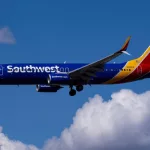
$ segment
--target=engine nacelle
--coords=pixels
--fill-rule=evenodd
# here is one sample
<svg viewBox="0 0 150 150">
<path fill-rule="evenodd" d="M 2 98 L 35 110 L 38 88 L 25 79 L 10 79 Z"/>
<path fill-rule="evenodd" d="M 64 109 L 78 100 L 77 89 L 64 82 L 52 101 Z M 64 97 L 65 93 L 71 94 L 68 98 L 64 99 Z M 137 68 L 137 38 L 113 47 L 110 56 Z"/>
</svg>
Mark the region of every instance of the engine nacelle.
<svg viewBox="0 0 150 150">
<path fill-rule="evenodd" d="M 56 92 L 61 88 L 63 88 L 61 86 L 57 86 L 43 85 L 36 85 L 36 91 L 39 92 Z"/>
<path fill-rule="evenodd" d="M 64 73 L 65 74 L 61 73 L 56 73 L 54 74 L 49 74 L 48 79 L 48 84 L 50 85 L 51 84 L 55 84 L 68 81 L 70 80 L 70 76 L 69 78 L 68 74 Z"/>
</svg>

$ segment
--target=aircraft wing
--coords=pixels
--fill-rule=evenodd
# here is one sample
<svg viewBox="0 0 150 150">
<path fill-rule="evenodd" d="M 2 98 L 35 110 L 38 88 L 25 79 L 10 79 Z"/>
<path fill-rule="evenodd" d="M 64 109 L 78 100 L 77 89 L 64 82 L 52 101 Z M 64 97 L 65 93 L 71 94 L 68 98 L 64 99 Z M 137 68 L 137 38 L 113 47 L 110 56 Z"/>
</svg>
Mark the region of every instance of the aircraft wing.
<svg viewBox="0 0 150 150">
<path fill-rule="evenodd" d="M 74 79 L 80 79 L 84 80 L 88 82 L 91 78 L 91 77 L 95 77 L 96 76 L 95 74 L 103 69 L 104 64 L 112 60 L 117 57 L 123 53 L 129 54 L 126 51 L 129 44 L 130 39 L 131 37 L 129 36 L 126 40 L 124 44 L 121 49 L 116 52 L 113 54 L 106 57 L 102 59 L 92 63 L 84 66 L 80 68 L 74 70 L 68 73 L 71 78 Z"/>
</svg>

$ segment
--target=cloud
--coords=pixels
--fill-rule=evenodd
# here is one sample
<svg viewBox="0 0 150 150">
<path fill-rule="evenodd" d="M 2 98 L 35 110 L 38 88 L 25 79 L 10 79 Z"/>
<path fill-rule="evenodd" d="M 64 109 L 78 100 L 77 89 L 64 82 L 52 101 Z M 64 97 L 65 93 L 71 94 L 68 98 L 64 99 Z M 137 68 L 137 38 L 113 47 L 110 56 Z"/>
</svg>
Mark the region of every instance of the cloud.
<svg viewBox="0 0 150 150">
<path fill-rule="evenodd" d="M 85 150 L 120 150 L 137 149 L 142 150 L 142 149 L 146 150 L 150 149 L 150 91 L 141 94 L 137 94 L 130 90 L 122 90 L 118 92 L 111 95 L 112 99 L 107 102 L 103 100 L 101 96 L 95 94 L 94 98 L 90 98 L 88 102 L 83 105 L 83 107 L 78 110 L 75 117 L 73 119 L 73 124 L 68 128 L 63 131 L 60 138 L 55 137 L 49 140 L 45 143 L 44 150 L 76 150 L 80 149 Z"/>
<path fill-rule="evenodd" d="M 5 28 L 1 28 L 0 31 L 0 43 L 9 44 L 15 44 L 16 41 L 12 33 L 8 27 L 3 27 Z"/>
<path fill-rule="evenodd" d="M 54 137 L 46 141 L 42 149 L 43 150 L 80 150 L 78 149 L 87 150 L 126 150 L 130 149 L 143 150 L 149 150 L 150 148 L 150 91 L 140 94 L 135 93 L 130 90 L 122 90 L 112 94 L 110 100 L 104 101 L 100 95 L 96 95 L 92 98 L 89 98 L 88 102 L 85 103 L 82 108 L 78 109 L 74 118 L 73 117 L 73 122 L 71 126 L 63 130 L 60 137 Z M 3 146 L 3 150 L 39 150 L 37 147 L 29 145 L 24 144 L 19 141 L 15 141 L 8 139 L 1 131 L 0 136 L 0 141 Z"/>
<path fill-rule="evenodd" d="M 7 136 L 2 133 L 2 127 L 0 127 L 0 150 L 38 150 L 38 148 L 37 148 L 33 145 L 28 145 L 21 143 L 23 142 L 18 141 L 10 140 Z"/>
<path fill-rule="evenodd" d="M 16 141 L 8 139 L 8 137 L 2 133 L 0 133 L 0 143 L 1 147 L 0 150 L 38 150 L 38 148 L 33 145 L 28 145 L 21 143 L 23 142 L 17 141 Z"/>
</svg>

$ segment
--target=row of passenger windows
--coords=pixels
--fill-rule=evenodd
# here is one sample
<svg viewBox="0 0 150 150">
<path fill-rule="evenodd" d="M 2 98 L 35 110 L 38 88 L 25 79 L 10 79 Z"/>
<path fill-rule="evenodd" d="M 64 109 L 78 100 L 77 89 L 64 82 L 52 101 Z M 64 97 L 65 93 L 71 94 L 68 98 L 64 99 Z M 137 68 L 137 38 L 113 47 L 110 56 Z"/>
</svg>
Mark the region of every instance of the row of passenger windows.
<svg viewBox="0 0 150 150">
<path fill-rule="evenodd" d="M 119 69 L 115 68 L 117 69 L 103 69 L 100 71 L 131 71 L 131 69 Z M 64 68 L 62 67 L 58 69 L 60 72 L 69 72 L 69 68 L 68 67 Z"/>
<path fill-rule="evenodd" d="M 101 71 L 131 71 L 131 69 L 104 69 Z"/>
</svg>

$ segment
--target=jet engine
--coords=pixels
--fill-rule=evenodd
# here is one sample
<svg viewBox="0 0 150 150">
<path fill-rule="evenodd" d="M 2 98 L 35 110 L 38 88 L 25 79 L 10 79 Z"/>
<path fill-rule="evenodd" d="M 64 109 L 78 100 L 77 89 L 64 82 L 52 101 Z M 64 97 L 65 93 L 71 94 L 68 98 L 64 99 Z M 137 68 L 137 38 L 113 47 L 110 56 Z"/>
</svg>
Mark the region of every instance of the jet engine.
<svg viewBox="0 0 150 150">
<path fill-rule="evenodd" d="M 48 82 L 49 86 L 51 84 L 56 84 L 62 82 L 66 82 L 70 80 L 70 78 L 67 73 L 62 74 L 64 73 L 57 73 L 55 74 L 49 74 L 48 78 Z"/>
<path fill-rule="evenodd" d="M 39 92 L 57 92 L 60 88 L 64 88 L 60 86 L 56 86 L 44 85 L 36 85 L 36 91 Z"/>
</svg>

